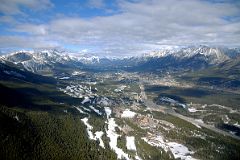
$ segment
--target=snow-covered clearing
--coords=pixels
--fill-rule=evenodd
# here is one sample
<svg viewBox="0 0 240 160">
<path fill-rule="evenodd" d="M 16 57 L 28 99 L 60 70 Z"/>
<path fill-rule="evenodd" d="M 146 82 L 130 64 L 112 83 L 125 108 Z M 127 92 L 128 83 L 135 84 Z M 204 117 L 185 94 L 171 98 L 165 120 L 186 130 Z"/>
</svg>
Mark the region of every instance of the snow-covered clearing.
<svg viewBox="0 0 240 160">
<path fill-rule="evenodd" d="M 117 147 L 117 140 L 120 135 L 117 134 L 115 128 L 118 127 L 118 126 L 115 121 L 114 118 L 109 118 L 112 112 L 110 108 L 108 107 L 104 107 L 105 111 L 107 115 L 107 122 L 106 122 L 108 125 L 108 130 L 106 132 L 108 138 L 109 136 L 110 141 L 109 144 L 110 148 L 117 154 L 117 158 L 119 159 L 123 159 L 130 160 L 127 153 L 125 153 L 122 149 Z"/>
<path fill-rule="evenodd" d="M 104 133 L 101 131 L 99 131 L 95 132 L 95 137 L 92 131 L 93 127 L 88 123 L 88 119 L 86 116 L 85 118 L 81 119 L 84 124 L 86 125 L 87 129 L 87 134 L 88 132 L 89 139 L 97 141 L 96 140 L 98 139 L 100 143 L 99 145 L 103 148 L 105 148 L 104 145 L 104 144 L 101 138 Z"/>
<path fill-rule="evenodd" d="M 201 128 L 201 126 L 196 123 L 192 122 L 192 124 L 196 126 L 197 128 Z"/>
<path fill-rule="evenodd" d="M 72 74 L 74 76 L 84 74 L 85 72 L 74 71 Z"/>
<path fill-rule="evenodd" d="M 93 134 L 91 130 L 94 128 L 88 123 L 88 118 L 86 117 L 82 119 L 81 119 L 86 126 L 87 128 L 87 132 L 90 139 L 95 140 Z"/>
<path fill-rule="evenodd" d="M 190 155 L 194 153 L 195 152 L 190 151 L 187 147 L 181 144 L 174 142 L 170 142 L 166 144 L 169 146 L 169 147 L 174 156 L 175 159 L 180 158 L 182 160 L 192 160 L 195 159 L 190 156 Z"/>
<path fill-rule="evenodd" d="M 136 153 L 135 158 L 137 160 L 142 160 Z"/>
<path fill-rule="evenodd" d="M 91 110 L 85 107 L 81 106 L 80 106 L 84 111 L 91 112 Z"/>
<path fill-rule="evenodd" d="M 117 158 L 120 159 L 130 160 L 129 155 L 122 150 L 122 149 L 117 147 L 117 140 L 120 135 L 117 134 L 115 129 L 116 127 L 120 128 L 119 127 L 116 123 L 114 119 L 115 118 L 110 118 L 112 112 L 110 108 L 108 107 L 104 107 L 104 109 L 106 113 L 107 117 L 107 121 L 106 122 L 108 125 L 108 130 L 106 131 L 107 137 L 109 137 L 110 140 L 109 145 L 112 150 L 117 154 Z M 135 143 L 135 137 L 131 136 L 126 136 L 126 146 L 128 150 L 131 150 L 136 152 L 135 159 L 137 160 L 141 160 L 141 159 L 138 155 L 136 151 L 137 151 Z M 134 115 L 136 114 L 133 111 Z"/>
<path fill-rule="evenodd" d="M 78 84 L 72 84 L 70 85 L 65 88 L 60 88 L 58 89 L 66 94 L 70 95 L 72 97 L 78 98 L 89 97 L 98 96 L 94 93 L 92 93 L 91 88 L 91 86 L 84 85 Z"/>
<path fill-rule="evenodd" d="M 131 150 L 136 151 L 135 138 L 136 137 L 130 136 L 126 136 L 126 146 L 128 150 Z"/>
<path fill-rule="evenodd" d="M 121 116 L 123 118 L 132 118 L 137 114 L 135 112 L 128 110 L 130 109 L 125 109 L 127 110 L 124 110 Z"/>
<path fill-rule="evenodd" d="M 89 108 L 93 110 L 93 111 L 99 115 L 102 115 L 102 113 L 97 109 L 92 106 L 89 106 Z"/>
<path fill-rule="evenodd" d="M 66 80 L 70 78 L 71 77 L 62 77 L 58 79 L 62 80 Z"/>
<path fill-rule="evenodd" d="M 83 111 L 83 110 L 78 107 L 74 106 L 74 108 L 76 108 L 79 112 L 83 114 L 87 114 L 87 113 Z"/>
<path fill-rule="evenodd" d="M 153 146 L 159 147 L 163 149 L 167 152 L 168 151 L 168 147 L 164 141 L 162 137 L 163 136 L 157 135 L 159 136 L 154 137 L 156 136 L 144 137 L 142 138 L 145 142 Z"/>
<path fill-rule="evenodd" d="M 189 110 L 188 111 L 193 113 L 198 111 L 198 110 L 192 107 L 187 109 Z"/>
<path fill-rule="evenodd" d="M 95 132 L 95 136 L 96 134 L 95 138 L 98 139 L 99 139 L 100 144 L 99 145 L 103 148 L 105 148 L 104 145 L 102 138 L 101 138 L 104 133 L 105 132 L 100 131 L 96 131 L 98 132 Z"/>
<path fill-rule="evenodd" d="M 104 107 L 105 112 L 107 116 L 107 118 L 108 120 L 110 116 L 112 111 L 111 110 L 109 107 Z"/>
<path fill-rule="evenodd" d="M 205 122 L 201 119 L 196 119 L 194 120 L 200 123 L 204 123 Z"/>
<path fill-rule="evenodd" d="M 240 128 L 240 124 L 239 126 L 238 122 L 234 123 L 236 124 L 232 124 L 235 126 L 239 128 Z"/>
<path fill-rule="evenodd" d="M 110 140 L 109 144 L 111 148 L 112 149 L 113 149 L 117 155 L 117 158 L 120 159 L 125 158 L 123 159 L 129 160 L 128 154 L 123 151 L 122 149 L 117 147 L 117 140 L 120 135 L 117 134 L 115 130 L 116 126 L 117 128 L 118 126 L 115 122 L 114 118 L 109 118 L 108 121 L 108 130 L 106 132 L 108 138 L 109 136 Z"/>
<path fill-rule="evenodd" d="M 178 101 L 168 97 L 162 97 L 161 96 L 160 101 L 169 103 L 173 105 L 178 105 L 184 107 L 182 108 L 186 108 L 186 105 L 182 103 L 178 102 Z"/>
<path fill-rule="evenodd" d="M 194 158 L 190 156 L 195 152 L 189 150 L 187 147 L 181 144 L 174 142 L 170 142 L 164 141 L 163 137 L 159 135 L 149 135 L 151 136 L 141 138 L 145 141 L 145 142 L 153 146 L 160 147 L 166 151 L 171 151 L 174 156 L 174 158 L 180 158 L 182 160 L 194 160 Z"/>
<path fill-rule="evenodd" d="M 19 119 L 18 115 L 15 115 L 14 118 L 15 119 L 18 121 L 19 121 Z"/>
<path fill-rule="evenodd" d="M 85 96 L 83 101 L 80 103 L 84 104 L 91 101 L 89 97 Z"/>
</svg>

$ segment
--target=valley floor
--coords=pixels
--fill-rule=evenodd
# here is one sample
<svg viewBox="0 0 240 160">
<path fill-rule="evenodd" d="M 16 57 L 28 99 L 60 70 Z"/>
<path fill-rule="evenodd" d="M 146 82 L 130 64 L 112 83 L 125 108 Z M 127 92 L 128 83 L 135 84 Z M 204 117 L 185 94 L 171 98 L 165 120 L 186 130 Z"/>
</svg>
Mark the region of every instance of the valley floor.
<svg viewBox="0 0 240 160">
<path fill-rule="evenodd" d="M 73 97 L 82 99 L 82 105 L 78 107 L 79 113 L 87 116 L 89 121 L 94 113 L 94 119 L 101 119 L 103 126 L 100 132 L 110 141 L 100 141 L 101 146 L 109 145 L 112 150 L 117 154 L 118 159 L 215 159 L 229 159 L 229 156 L 234 157 L 239 157 L 240 138 L 237 132 L 220 128 L 218 125 L 223 121 L 212 121 L 205 118 L 205 113 L 197 106 L 205 106 L 206 113 L 209 108 L 208 117 L 214 117 L 216 113 L 226 119 L 226 112 L 222 112 L 221 109 L 225 109 L 229 110 L 227 114 L 232 114 L 226 123 L 238 127 L 240 119 L 236 115 L 240 114 L 238 106 L 232 107 L 213 104 L 187 102 L 191 100 L 191 93 L 188 97 L 184 96 L 184 101 L 179 100 L 179 97 L 173 95 L 163 91 L 170 90 L 171 87 L 178 89 L 188 89 L 197 88 L 193 84 L 189 84 L 182 82 L 177 82 L 174 78 L 169 75 L 166 77 L 160 78 L 152 79 L 145 75 L 140 75 L 136 73 L 118 72 L 120 73 L 108 73 L 94 74 L 92 78 L 89 82 L 66 80 L 70 85 L 59 89 L 63 92 Z M 89 133 L 89 124 L 86 124 L 89 139 L 95 140 L 93 133 Z M 213 107 L 221 107 L 218 111 L 210 109 Z M 91 127 L 94 128 L 94 120 Z M 197 96 L 192 96 L 197 100 Z M 199 98 L 205 98 L 200 96 Z"/>
<path fill-rule="evenodd" d="M 0 123 L 1 131 L 1 155 L 14 160 L 23 153 L 22 159 L 65 159 L 110 159 L 141 160 L 178 159 L 184 160 L 205 159 L 240 159 L 240 117 L 239 94 L 206 89 L 198 84 L 178 79 L 176 75 L 158 75 L 142 73 L 116 72 L 109 72 L 93 73 L 75 71 L 67 75 L 56 75 L 58 84 L 47 84 L 19 83 L 8 81 L 1 81 L 1 86 L 6 93 L 25 94 L 30 98 L 25 101 L 21 100 L 18 104 L 11 105 L 8 101 L 1 101 Z M 17 128 L 16 132 L 7 125 Z M 34 106 L 37 108 L 31 108 L 27 106 Z M 3 149 L 5 144 L 8 149 Z M 25 103 L 31 99 L 31 103 Z M 13 156 L 9 154 L 17 152 Z M 3 123 L 7 120 L 8 124 Z"/>
</svg>

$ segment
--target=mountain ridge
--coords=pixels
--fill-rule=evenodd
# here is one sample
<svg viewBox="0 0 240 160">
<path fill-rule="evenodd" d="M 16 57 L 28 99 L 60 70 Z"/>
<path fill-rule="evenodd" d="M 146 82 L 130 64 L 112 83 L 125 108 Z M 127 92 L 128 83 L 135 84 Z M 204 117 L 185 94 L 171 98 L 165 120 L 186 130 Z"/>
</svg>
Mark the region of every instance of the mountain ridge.
<svg viewBox="0 0 240 160">
<path fill-rule="evenodd" d="M 20 51 L 1 56 L 1 60 L 9 61 L 16 64 L 20 64 L 29 71 L 34 72 L 38 72 L 44 70 L 50 71 L 54 68 L 59 65 L 63 65 L 67 67 L 74 68 L 92 68 L 96 67 L 102 68 L 127 69 L 134 70 L 138 69 L 140 70 L 145 69 L 149 70 L 154 69 L 184 68 L 189 69 L 201 69 L 206 67 L 220 64 L 228 60 L 234 59 L 240 55 L 240 49 L 238 48 L 229 49 L 229 48 L 212 47 L 204 46 L 199 46 L 197 47 L 186 47 L 182 48 L 164 49 L 147 53 L 140 56 L 135 56 L 119 58 L 99 57 L 94 55 L 82 54 L 74 54 L 64 51 L 53 50 L 31 51 Z"/>
</svg>

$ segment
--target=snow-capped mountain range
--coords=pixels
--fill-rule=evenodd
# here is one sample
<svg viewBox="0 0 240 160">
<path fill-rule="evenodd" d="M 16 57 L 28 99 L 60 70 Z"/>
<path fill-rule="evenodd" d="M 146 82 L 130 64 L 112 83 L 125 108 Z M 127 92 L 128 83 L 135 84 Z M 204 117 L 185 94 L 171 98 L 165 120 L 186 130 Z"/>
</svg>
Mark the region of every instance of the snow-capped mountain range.
<svg viewBox="0 0 240 160">
<path fill-rule="evenodd" d="M 175 57 L 179 59 L 187 59 L 191 58 L 195 56 L 200 56 L 200 55 L 206 58 L 206 59 L 210 64 L 214 64 L 221 63 L 229 59 L 229 57 L 228 53 L 223 51 L 222 49 L 216 47 L 212 48 L 214 47 L 199 46 L 201 47 L 191 47 L 172 49 L 166 49 L 158 51 L 154 51 L 143 55 L 146 57 L 156 57 L 160 58 L 170 56 Z M 238 55 L 237 53 L 236 55 Z"/>
<path fill-rule="evenodd" d="M 8 54 L 1 57 L 3 60 L 13 62 L 11 63 L 23 65 L 24 68 L 30 71 L 35 72 L 42 70 L 50 70 L 57 65 L 76 65 L 76 64 L 78 61 L 78 60 L 64 52 L 62 52 L 55 50 L 45 50 L 41 51 L 20 51 Z M 81 63 L 77 64 L 77 65 L 81 65 L 79 64 Z"/>
<path fill-rule="evenodd" d="M 19 65 L 23 65 L 24 68 L 30 71 L 35 72 L 42 70 L 50 70 L 58 65 L 64 65 L 70 67 L 94 66 L 109 67 L 109 66 L 113 67 L 132 67 L 141 65 L 146 67 L 148 66 L 155 65 L 154 68 L 163 67 L 174 67 L 174 65 L 180 67 L 186 67 L 201 68 L 208 65 L 215 65 L 236 57 L 240 55 L 240 49 L 238 48 L 228 49 L 230 48 L 224 48 L 201 46 L 196 47 L 174 48 L 163 49 L 158 51 L 155 51 L 138 56 L 119 58 L 101 58 L 97 56 L 86 54 L 81 54 L 71 53 L 63 51 L 53 50 L 31 51 L 20 51 L 1 56 L 1 59 L 5 61 L 9 61 Z"/>
</svg>

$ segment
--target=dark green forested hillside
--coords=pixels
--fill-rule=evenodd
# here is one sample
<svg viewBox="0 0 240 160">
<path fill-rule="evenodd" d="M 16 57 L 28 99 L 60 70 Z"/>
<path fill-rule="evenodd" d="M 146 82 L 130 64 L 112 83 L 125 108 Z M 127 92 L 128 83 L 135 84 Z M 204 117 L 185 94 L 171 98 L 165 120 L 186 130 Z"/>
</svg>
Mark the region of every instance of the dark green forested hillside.
<svg viewBox="0 0 240 160">
<path fill-rule="evenodd" d="M 70 107 L 70 103 L 80 103 L 75 99 L 67 96 L 58 91 L 57 90 L 53 79 L 33 74 L 28 72 L 22 71 L 7 65 L 1 65 L 0 88 L 0 156 L 2 160 L 19 159 L 70 159 L 89 160 L 98 159 L 116 159 L 116 155 L 108 148 L 104 149 L 99 146 L 96 141 L 89 141 L 84 124 L 81 121 L 82 115 L 78 114 L 75 110 Z M 63 112 L 65 109 L 69 109 L 67 113 Z"/>
<path fill-rule="evenodd" d="M 0 106 L 0 135 L 1 139 L 0 144 L 0 155 L 1 159 L 80 159 L 78 160 L 87 159 L 91 160 L 94 159 L 116 159 L 115 154 L 108 149 L 103 149 L 95 142 L 89 140 L 85 132 L 85 127 L 82 123 L 79 115 L 74 115 L 70 114 L 64 115 L 45 112 L 39 111 L 25 111 L 17 109 L 10 109 L 4 106 Z M 16 115 L 19 119 L 17 121 Z"/>
</svg>

